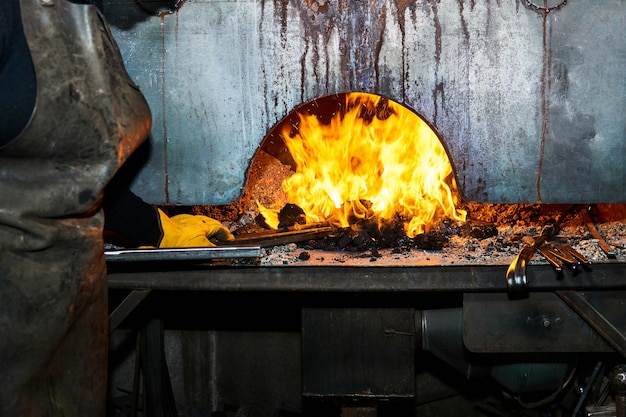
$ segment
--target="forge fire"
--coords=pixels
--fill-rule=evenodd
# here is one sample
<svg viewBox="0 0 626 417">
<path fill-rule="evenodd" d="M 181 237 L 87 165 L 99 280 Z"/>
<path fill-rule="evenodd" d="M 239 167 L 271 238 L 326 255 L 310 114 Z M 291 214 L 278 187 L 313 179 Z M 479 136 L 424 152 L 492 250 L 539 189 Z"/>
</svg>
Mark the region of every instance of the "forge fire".
<svg viewBox="0 0 626 417">
<path fill-rule="evenodd" d="M 347 227 L 363 219 L 375 220 L 378 224 L 395 219 L 401 219 L 407 236 L 411 238 L 428 231 L 442 219 L 465 221 L 465 212 L 455 208 L 458 199 L 451 165 L 443 145 L 429 125 L 409 109 L 379 96 L 360 93 L 349 93 L 328 121 L 314 114 L 297 112 L 297 123 L 282 124 L 280 134 L 295 164 L 295 172 L 281 183 L 290 203 L 300 207 L 304 212 L 306 223 L 328 222 L 338 227 Z M 270 227 L 278 229 L 280 207 L 267 208 L 259 203 L 259 209 Z"/>
</svg>

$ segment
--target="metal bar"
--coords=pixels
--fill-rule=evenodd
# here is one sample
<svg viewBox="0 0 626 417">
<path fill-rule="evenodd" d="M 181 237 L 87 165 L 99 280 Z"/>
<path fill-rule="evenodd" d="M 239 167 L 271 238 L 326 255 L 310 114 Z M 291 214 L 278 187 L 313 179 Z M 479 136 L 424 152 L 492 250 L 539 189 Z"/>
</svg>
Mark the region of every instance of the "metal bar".
<svg viewBox="0 0 626 417">
<path fill-rule="evenodd" d="M 282 232 L 274 232 L 262 233 L 239 236 L 232 242 L 224 242 L 222 246 L 249 244 L 247 245 L 253 244 L 264 248 L 291 243 L 296 243 L 314 239 L 318 239 L 329 235 L 337 230 L 336 228 L 327 226 L 328 227 L 318 227 L 313 229 L 293 230 Z"/>
<path fill-rule="evenodd" d="M 623 334 L 614 326 L 584 298 L 578 292 L 570 290 L 560 290 L 555 293 L 588 323 L 592 327 L 618 352 L 624 357 L 626 357 L 626 336 Z"/>
<path fill-rule="evenodd" d="M 140 392 L 139 391 L 141 379 L 141 350 L 143 335 L 141 331 L 137 333 L 135 345 L 135 358 L 133 380 L 133 388 L 131 397 L 132 403 L 130 417 L 137 417 L 138 413 Z"/>
<path fill-rule="evenodd" d="M 112 333 L 121 323 L 137 306 L 151 291 L 150 289 L 144 289 L 140 290 L 133 290 L 123 299 L 109 316 L 109 333 Z"/>
<path fill-rule="evenodd" d="M 606 242 L 602 235 L 599 232 L 591 218 L 588 211 L 583 211 L 583 215 L 586 221 L 586 226 L 593 237 L 598 240 L 598 244 L 599 246 L 607 256 L 609 258 L 616 258 L 616 252 L 614 248 Z"/>
<path fill-rule="evenodd" d="M 580 411 L 586 402 L 589 394 L 598 377 L 601 377 L 600 372 L 603 366 L 603 362 L 599 361 L 596 365 L 593 372 L 586 385 L 572 414 L 572 417 L 578 417 Z"/>
<path fill-rule="evenodd" d="M 141 331 L 142 337 L 142 344 L 141 348 L 142 356 L 141 360 L 144 379 L 144 405 L 147 416 L 164 417 L 174 417 L 178 416 L 175 403 L 173 396 L 173 392 L 166 362 L 163 340 L 163 325 L 161 320 L 155 319 L 149 321 Z"/>
<path fill-rule="evenodd" d="M 570 254 L 572 256 L 581 264 L 587 266 L 591 265 L 591 262 L 581 254 L 577 251 L 570 245 L 556 242 L 558 243 L 554 243 L 554 244 L 561 252 Z"/>
<path fill-rule="evenodd" d="M 544 257 L 553 267 L 557 272 L 562 272 L 563 264 L 562 259 L 558 257 L 555 253 L 546 247 L 545 246 L 540 248 L 539 247 L 539 251 Z"/>
<path fill-rule="evenodd" d="M 109 270 L 108 280 L 110 288 L 117 289 L 236 291 L 264 291 L 367 292 L 445 292 L 450 291 L 463 292 L 508 291 L 504 277 L 507 265 L 392 267 L 289 266 L 259 267 L 197 265 L 184 268 L 179 264 L 170 265 L 168 270 L 163 264 L 156 267 L 146 263 L 143 270 Z M 565 279 L 559 279 L 550 265 L 533 265 L 527 270 L 532 276 L 526 288 L 531 291 L 626 289 L 624 275 L 626 264 L 594 264 L 592 271 L 578 274 L 566 274 Z"/>
<path fill-rule="evenodd" d="M 165 262 L 188 261 L 198 261 L 229 258 L 255 258 L 260 256 L 260 246 L 242 246 L 240 247 L 213 247 L 191 248 L 158 248 L 109 250 L 105 251 L 106 263 L 131 262 Z"/>
</svg>

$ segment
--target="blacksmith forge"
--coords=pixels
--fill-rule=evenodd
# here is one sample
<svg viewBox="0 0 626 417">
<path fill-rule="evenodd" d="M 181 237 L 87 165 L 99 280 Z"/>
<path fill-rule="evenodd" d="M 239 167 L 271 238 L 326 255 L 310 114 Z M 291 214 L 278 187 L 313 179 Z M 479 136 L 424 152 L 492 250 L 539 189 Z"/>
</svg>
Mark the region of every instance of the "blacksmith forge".
<svg viewBox="0 0 626 417">
<path fill-rule="evenodd" d="M 433 128 L 447 151 L 461 198 L 473 204 L 604 205 L 626 203 L 626 42 L 624 38 L 626 7 L 624 0 L 414 0 L 154 1 L 144 0 L 104 0 L 104 9 L 130 74 L 148 99 L 154 119 L 151 139 L 130 164 L 133 191 L 153 204 L 174 206 L 225 205 L 238 201 L 248 186 L 250 169 L 273 128 L 299 107 L 323 97 L 357 92 L 380 96 L 413 110 Z M 626 363 L 626 260 L 622 240 L 611 242 L 618 254 L 592 263 L 590 268 L 558 275 L 550 263 L 529 263 L 512 281 L 507 273 L 515 254 L 479 263 L 423 251 L 409 260 L 386 259 L 339 262 L 331 252 L 303 262 L 259 261 L 265 249 L 236 248 L 199 258 L 188 252 L 162 254 L 162 258 L 122 261 L 108 257 L 112 304 L 111 399 L 117 412 L 149 415 L 226 416 L 524 415 L 547 416 L 557 408 L 567 416 L 622 415 L 625 395 L 622 364 Z"/>
</svg>

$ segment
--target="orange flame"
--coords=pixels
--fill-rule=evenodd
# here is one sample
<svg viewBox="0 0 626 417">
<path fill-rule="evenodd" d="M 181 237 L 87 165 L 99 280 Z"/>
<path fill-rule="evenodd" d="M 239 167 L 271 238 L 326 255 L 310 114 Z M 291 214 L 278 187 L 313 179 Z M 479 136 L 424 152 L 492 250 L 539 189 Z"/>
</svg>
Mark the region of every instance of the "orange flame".
<svg viewBox="0 0 626 417">
<path fill-rule="evenodd" d="M 296 135 L 290 135 L 290 125 L 283 129 L 282 136 L 297 166 L 296 172 L 282 183 L 289 201 L 303 209 L 307 216 L 307 222 L 329 221 L 341 227 L 349 226 L 349 217 L 361 218 L 372 213 L 379 219 L 391 219 L 398 215 L 403 220 L 405 232 L 410 237 L 426 232 L 445 217 L 464 222 L 467 213 L 454 207 L 458 199 L 451 165 L 444 147 L 429 125 L 409 109 L 378 96 L 361 93 L 349 93 L 344 112 L 336 114 L 328 124 L 323 123 L 314 115 L 299 114 L 300 121 Z M 258 205 L 262 213 L 270 210 Z"/>
</svg>

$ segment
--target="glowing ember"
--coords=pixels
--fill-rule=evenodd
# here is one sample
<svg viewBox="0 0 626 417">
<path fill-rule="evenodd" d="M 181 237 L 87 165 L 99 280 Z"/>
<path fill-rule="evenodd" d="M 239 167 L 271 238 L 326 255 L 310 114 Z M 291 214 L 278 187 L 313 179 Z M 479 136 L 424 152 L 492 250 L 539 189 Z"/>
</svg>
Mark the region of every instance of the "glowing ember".
<svg viewBox="0 0 626 417">
<path fill-rule="evenodd" d="M 351 219 L 374 218 L 378 221 L 401 218 L 408 237 L 426 232 L 444 218 L 465 221 L 466 212 L 454 208 L 458 198 L 451 164 L 440 140 L 427 123 L 409 109 L 378 96 L 361 93 L 346 94 L 346 107 L 331 119 L 330 123 L 324 123 L 314 115 L 299 114 L 300 122 L 294 135 L 289 125 L 283 129 L 282 136 L 297 166 L 295 173 L 283 182 L 283 188 L 288 196 L 288 201 L 303 209 L 309 222 L 328 221 L 340 227 L 348 227 Z M 275 228 L 278 223 L 277 211 L 258 204 L 267 224 Z"/>
</svg>

